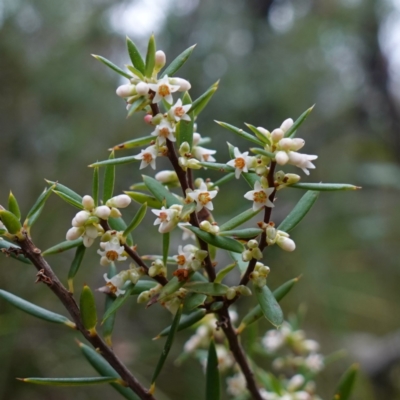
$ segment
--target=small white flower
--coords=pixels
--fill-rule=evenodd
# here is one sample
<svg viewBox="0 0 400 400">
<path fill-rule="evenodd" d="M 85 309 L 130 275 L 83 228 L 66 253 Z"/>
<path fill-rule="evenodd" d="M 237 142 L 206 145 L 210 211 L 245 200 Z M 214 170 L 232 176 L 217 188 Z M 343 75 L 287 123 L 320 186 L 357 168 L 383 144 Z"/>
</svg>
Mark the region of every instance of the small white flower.
<svg viewBox="0 0 400 400">
<path fill-rule="evenodd" d="M 227 392 L 234 397 L 236 397 L 246 393 L 247 392 L 246 381 L 245 376 L 241 373 L 239 373 L 235 375 L 227 378 Z"/>
<path fill-rule="evenodd" d="M 191 107 L 191 104 L 186 105 L 182 105 L 182 100 L 178 99 L 176 103 L 171 108 L 168 112 L 168 115 L 177 122 L 177 121 L 181 120 L 190 121 L 191 119 L 189 115 L 187 113 Z"/>
<path fill-rule="evenodd" d="M 303 386 L 305 382 L 305 378 L 301 375 L 300 374 L 296 374 L 290 379 L 287 385 L 287 389 L 289 392 L 293 392 L 299 389 Z"/>
<path fill-rule="evenodd" d="M 304 361 L 305 366 L 312 372 L 315 373 L 320 372 L 324 367 L 324 357 L 320 354 L 316 353 L 312 353 L 306 357 Z"/>
<path fill-rule="evenodd" d="M 106 282 L 106 286 L 102 287 L 98 289 L 99 291 L 107 293 L 111 293 L 117 296 L 117 297 L 125 293 L 125 290 L 121 290 L 124 285 L 126 280 L 124 279 L 126 274 L 125 275 L 126 271 L 122 271 L 122 272 L 116 275 L 113 278 L 109 279 L 106 272 L 103 276 Z"/>
<path fill-rule="evenodd" d="M 142 160 L 140 167 L 141 170 L 149 165 L 150 165 L 152 169 L 156 168 L 155 162 L 157 155 L 157 150 L 155 145 L 147 147 L 145 150 L 141 150 L 141 153 L 135 156 L 134 158 L 137 159 Z"/>
<path fill-rule="evenodd" d="M 212 155 L 216 153 L 216 150 L 207 149 L 199 146 L 194 146 L 192 150 L 192 155 L 198 160 L 204 162 L 215 162 L 216 160 Z"/>
<path fill-rule="evenodd" d="M 153 209 L 152 211 L 158 218 L 155 220 L 154 225 L 160 225 L 159 230 L 160 233 L 165 233 L 169 232 L 175 228 L 179 221 L 179 215 L 183 206 L 178 205 L 174 205 L 167 209 L 163 206 L 161 210 L 157 210 Z"/>
<path fill-rule="evenodd" d="M 83 237 L 83 243 L 85 247 L 90 247 L 93 243 L 95 238 L 96 239 L 97 238 L 99 233 L 98 229 L 94 226 L 92 225 L 90 225 L 85 227 L 85 231 Z"/>
<path fill-rule="evenodd" d="M 260 181 L 256 181 L 254 186 L 254 190 L 248 192 L 243 196 L 247 199 L 253 201 L 253 210 L 256 211 L 265 206 L 270 208 L 274 207 L 274 204 L 269 200 L 269 196 L 274 192 L 275 188 L 262 188 Z"/>
<path fill-rule="evenodd" d="M 173 100 L 172 93 L 178 91 L 181 87 L 177 84 L 170 84 L 168 76 L 166 75 L 161 79 L 157 81 L 157 84 L 148 84 L 149 88 L 156 93 L 155 94 L 155 95 L 152 102 L 156 103 L 160 101 L 164 98 L 167 102 L 167 103 L 172 104 Z"/>
<path fill-rule="evenodd" d="M 262 343 L 264 347 L 268 353 L 273 353 L 275 352 L 283 346 L 285 341 L 285 337 L 282 331 L 280 330 L 268 330 L 262 340 Z"/>
<path fill-rule="evenodd" d="M 124 252 L 124 247 L 120 245 L 119 239 L 114 238 L 107 242 L 103 242 L 99 245 L 103 248 L 103 251 L 97 249 L 97 253 L 102 256 L 100 262 L 101 265 L 106 266 L 115 261 L 123 261 L 127 259 L 127 257 L 122 255 Z"/>
<path fill-rule="evenodd" d="M 301 168 L 306 175 L 310 175 L 308 169 L 315 169 L 315 165 L 310 161 L 317 159 L 319 157 L 316 155 L 310 155 L 298 153 L 294 151 L 290 151 L 289 154 L 289 159 L 288 163 L 293 165 L 299 168 Z"/>
<path fill-rule="evenodd" d="M 182 240 L 193 239 L 191 240 L 196 240 L 196 237 L 194 233 L 185 227 L 186 226 L 191 224 L 185 223 L 180 223 L 179 222 L 178 227 L 183 231 Z"/>
<path fill-rule="evenodd" d="M 197 203 L 196 212 L 198 212 L 204 207 L 210 210 L 213 210 L 213 205 L 211 200 L 218 194 L 217 190 L 207 191 L 207 186 L 203 181 L 199 187 L 200 188 L 188 193 L 187 196 Z"/>
<path fill-rule="evenodd" d="M 237 147 L 234 148 L 234 153 L 235 159 L 231 160 L 226 164 L 235 168 L 235 176 L 238 180 L 239 179 L 242 172 L 248 172 L 248 166 L 249 162 L 252 157 L 248 157 L 248 152 L 241 153 Z"/>
<path fill-rule="evenodd" d="M 160 123 L 155 128 L 155 130 L 150 134 L 153 136 L 157 136 L 158 138 L 158 144 L 162 146 L 165 142 L 166 144 L 166 139 L 168 139 L 173 142 L 177 141 L 176 140 L 174 133 L 175 129 L 167 119 L 163 118 Z"/>
</svg>

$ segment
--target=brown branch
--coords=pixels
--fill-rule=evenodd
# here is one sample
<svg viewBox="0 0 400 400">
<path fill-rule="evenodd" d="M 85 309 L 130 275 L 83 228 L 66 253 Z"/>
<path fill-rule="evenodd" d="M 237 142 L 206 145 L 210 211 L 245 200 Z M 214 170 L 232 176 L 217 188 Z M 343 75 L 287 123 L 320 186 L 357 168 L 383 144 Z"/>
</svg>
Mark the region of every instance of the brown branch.
<svg viewBox="0 0 400 400">
<path fill-rule="evenodd" d="M 57 296 L 68 311 L 80 332 L 115 370 L 126 384 L 130 388 L 143 400 L 156 400 L 139 382 L 119 359 L 112 350 L 103 340 L 100 336 L 92 334 L 84 328 L 81 318 L 80 310 L 75 300 L 70 292 L 64 287 L 47 262 L 41 255 L 41 251 L 36 247 L 25 232 L 25 239 L 17 241 L 24 254 L 32 263 L 41 274 L 42 279 L 53 292 Z"/>
</svg>

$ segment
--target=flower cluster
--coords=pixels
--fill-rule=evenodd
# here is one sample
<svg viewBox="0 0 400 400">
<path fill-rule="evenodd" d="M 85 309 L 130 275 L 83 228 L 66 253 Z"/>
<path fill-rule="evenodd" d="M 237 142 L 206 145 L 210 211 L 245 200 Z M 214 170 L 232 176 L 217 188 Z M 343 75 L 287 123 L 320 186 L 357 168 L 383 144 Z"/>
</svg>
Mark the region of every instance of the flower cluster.
<svg viewBox="0 0 400 400">
<path fill-rule="evenodd" d="M 135 284 L 137 283 L 139 279 L 142 274 L 142 272 L 132 266 L 129 270 L 124 270 L 119 273 L 110 279 L 108 278 L 106 273 L 103 275 L 106 282 L 106 285 L 97 290 L 106 293 L 115 295 L 117 297 L 124 294 L 126 290 L 124 288 L 128 282 Z"/>
<path fill-rule="evenodd" d="M 275 243 L 279 245 L 283 250 L 290 252 L 294 251 L 296 247 L 295 242 L 291 239 L 289 238 L 289 234 L 283 231 L 279 230 L 276 229 L 273 222 L 270 222 L 267 227 L 266 230 L 266 240 L 268 245 L 270 246 L 275 244 Z"/>
<path fill-rule="evenodd" d="M 269 275 L 270 269 L 268 266 L 266 266 L 260 262 L 257 262 L 255 266 L 254 270 L 250 275 L 250 279 L 256 286 L 261 287 L 265 286 L 267 277 Z"/>
<path fill-rule="evenodd" d="M 209 253 L 207 251 L 198 249 L 196 246 L 188 244 L 183 247 L 181 246 L 178 247 L 178 255 L 175 255 L 174 258 L 176 261 L 179 269 L 185 269 L 193 271 L 197 271 L 202 267 L 202 263 Z"/>
</svg>

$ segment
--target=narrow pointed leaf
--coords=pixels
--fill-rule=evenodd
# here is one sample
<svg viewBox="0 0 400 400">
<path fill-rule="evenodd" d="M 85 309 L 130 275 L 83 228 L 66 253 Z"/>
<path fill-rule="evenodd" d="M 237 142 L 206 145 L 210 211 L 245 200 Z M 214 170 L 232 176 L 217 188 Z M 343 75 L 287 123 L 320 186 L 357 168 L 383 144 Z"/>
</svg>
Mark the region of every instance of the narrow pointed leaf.
<svg viewBox="0 0 400 400">
<path fill-rule="evenodd" d="M 133 191 L 125 191 L 124 193 L 126 194 L 139 204 L 142 204 L 147 203 L 149 207 L 157 209 L 161 209 L 162 205 L 162 202 L 158 200 L 154 197 L 147 194 Z"/>
<path fill-rule="evenodd" d="M 180 320 L 179 324 L 176 331 L 180 331 L 185 329 L 193 325 L 202 319 L 203 319 L 206 314 L 206 310 L 202 309 L 201 310 L 197 310 L 187 315 L 183 315 Z M 162 331 L 160 333 L 157 337 L 162 337 L 166 336 L 170 333 L 172 325 L 166 328 Z"/>
<path fill-rule="evenodd" d="M 40 216 L 44 208 L 44 204 L 40 207 L 39 207 L 37 211 L 28 218 L 30 219 L 25 219 L 24 223 L 24 227 L 29 229 L 27 230 L 29 231 L 36 222 Z"/>
<path fill-rule="evenodd" d="M 112 229 L 118 231 L 125 231 L 127 228 L 127 226 L 124 220 L 120 217 L 118 218 L 109 218 L 108 221 L 109 224 Z M 133 239 L 131 234 L 129 233 L 126 237 L 126 241 L 129 246 L 132 246 L 133 244 Z"/>
<path fill-rule="evenodd" d="M 209 296 L 221 296 L 225 295 L 229 287 L 220 283 L 200 282 L 189 282 L 184 285 L 184 288 L 189 291 L 192 292 L 205 294 Z"/>
<path fill-rule="evenodd" d="M 52 189 L 54 189 L 54 185 L 51 185 L 53 186 L 47 189 L 48 190 L 45 189 L 38 198 L 35 203 L 29 211 L 26 217 L 26 220 L 29 220 L 45 203 L 52 192 Z"/>
<path fill-rule="evenodd" d="M 206 372 L 206 393 L 205 400 L 220 400 L 221 396 L 220 391 L 220 378 L 218 364 L 218 358 L 215 345 L 214 340 L 211 340 L 210 343 L 208 353 Z"/>
<path fill-rule="evenodd" d="M 245 123 L 245 124 L 256 136 L 259 140 L 265 144 L 271 145 L 271 143 L 269 139 L 258 129 L 254 126 L 250 124 Z"/>
<path fill-rule="evenodd" d="M 232 167 L 226 164 L 210 162 L 199 162 L 199 166 L 200 165 L 206 168 L 207 168 L 221 172 L 228 172 L 230 173 L 235 171 L 236 170 Z"/>
<path fill-rule="evenodd" d="M 137 282 L 131 291 L 131 295 L 137 295 L 145 291 L 149 290 L 157 286 L 157 283 L 153 281 L 147 280 L 141 280 Z"/>
<path fill-rule="evenodd" d="M 260 305 L 257 305 L 243 318 L 238 329 L 238 333 L 240 333 L 249 325 L 255 322 L 263 317 L 263 312 Z M 295 278 L 286 282 L 280 286 L 275 290 L 274 289 L 273 295 L 278 302 L 279 302 L 290 292 L 294 285 L 298 282 L 300 278 Z"/>
<path fill-rule="evenodd" d="M 75 199 L 63 193 L 56 190 L 53 190 L 53 192 L 66 202 L 71 205 L 81 210 L 85 209 L 84 208 L 81 202 L 76 201 Z"/>
<path fill-rule="evenodd" d="M 8 210 L 17 217 L 18 221 L 19 220 L 21 219 L 21 214 L 20 210 L 19 205 L 16 198 L 12 193 L 11 190 L 9 195 L 8 202 Z"/>
<path fill-rule="evenodd" d="M 242 274 L 246 272 L 248 266 L 248 262 L 244 262 L 242 259 L 242 255 L 237 253 L 231 252 L 229 252 L 229 253 L 231 257 L 236 263 L 240 270 Z"/>
<path fill-rule="evenodd" d="M 348 184 L 334 184 L 326 183 L 328 184 L 322 183 L 295 183 L 297 184 L 290 185 L 287 187 L 306 190 L 327 191 L 339 191 L 354 190 L 358 190 L 362 188 L 360 187 Z"/>
<path fill-rule="evenodd" d="M 83 343 L 79 343 L 79 346 L 82 352 L 85 357 L 97 372 L 101 375 L 106 377 L 108 376 L 115 377 L 121 379 L 117 372 L 113 369 L 103 357 L 93 349 Z M 111 383 L 111 387 L 112 386 L 124 397 L 129 400 L 140 400 L 138 396 L 133 393 L 131 389 L 123 387 L 119 384 Z"/>
<path fill-rule="evenodd" d="M 359 367 L 358 364 L 352 364 L 349 368 L 343 375 L 340 380 L 338 385 L 335 391 L 335 396 L 334 394 L 333 400 L 349 400 L 354 387 Z"/>
<path fill-rule="evenodd" d="M 97 314 L 94 296 L 88 285 L 84 285 L 80 298 L 80 310 L 81 314 L 82 322 L 85 328 L 86 329 L 93 332 L 97 324 Z"/>
<path fill-rule="evenodd" d="M 50 386 L 83 386 L 100 384 L 109 383 L 118 383 L 121 379 L 114 377 L 90 377 L 68 378 L 37 378 L 34 377 L 30 378 L 24 378 L 20 380 L 26 383 L 30 383 L 34 384 Z"/>
<path fill-rule="evenodd" d="M 264 146 L 263 142 L 262 142 L 257 138 L 241 129 L 227 123 L 219 121 L 214 121 L 218 124 L 224 128 L 225 128 L 231 131 L 246 140 L 253 142 L 262 147 Z"/>
<path fill-rule="evenodd" d="M 113 63 L 107 59 L 101 56 L 92 54 L 93 57 L 101 62 L 122 76 L 129 79 L 133 77 L 132 76 L 124 71 Z"/>
<path fill-rule="evenodd" d="M 275 154 L 264 149 L 260 148 L 250 148 L 250 151 L 256 154 L 268 157 L 268 158 L 273 159 L 275 158 Z"/>
<path fill-rule="evenodd" d="M 255 211 L 251 208 L 247 210 L 246 210 L 220 226 L 220 231 L 227 231 L 232 230 L 246 222 L 256 215 L 262 210 L 260 209 L 256 211 Z"/>
<path fill-rule="evenodd" d="M 93 196 L 95 206 L 99 205 L 98 204 L 99 198 L 99 168 L 97 167 L 95 167 L 93 171 L 92 193 L 92 198 Z"/>
<path fill-rule="evenodd" d="M 113 196 L 115 181 L 115 166 L 113 165 L 107 165 L 107 166 L 104 173 L 103 190 L 103 204 L 104 204 Z M 115 156 L 114 151 L 112 151 L 109 156 L 109 160 L 115 160 Z"/>
<path fill-rule="evenodd" d="M 103 317 L 102 323 L 103 323 L 113 314 L 128 300 L 133 291 L 135 285 L 132 284 L 125 288 L 125 293 L 117 297 L 110 307 L 107 309 Z"/>
<path fill-rule="evenodd" d="M 199 306 L 203 304 L 207 297 L 206 295 L 200 293 L 196 293 L 192 292 L 193 293 L 188 293 L 185 298 L 184 305 L 184 312 L 188 312 L 193 310 Z"/>
<path fill-rule="evenodd" d="M 82 237 L 75 240 L 71 240 L 71 241 L 68 240 L 60 243 L 42 252 L 42 256 L 52 255 L 54 254 L 58 254 L 73 248 L 80 246 L 83 242 L 83 238 Z"/>
<path fill-rule="evenodd" d="M 300 116 L 294 123 L 291 127 L 291 128 L 286 131 L 285 136 L 285 137 L 289 137 L 291 138 L 295 136 L 297 130 L 306 119 L 311 112 L 313 110 L 314 106 L 312 106 L 300 115 Z"/>
<path fill-rule="evenodd" d="M 126 37 L 127 47 L 130 59 L 131 59 L 133 66 L 143 74 L 145 73 L 145 64 L 140 54 L 140 53 L 135 44 L 129 37 Z"/>
<path fill-rule="evenodd" d="M 9 256 L 13 258 L 26 264 L 31 264 L 30 260 L 25 257 L 22 253 L 22 251 L 20 247 L 4 239 L 0 239 L 0 252 L 4 253 L 7 256 Z"/>
<path fill-rule="evenodd" d="M 227 142 L 229 155 L 231 159 L 235 159 L 234 151 L 235 145 L 234 147 L 231 143 Z"/>
<path fill-rule="evenodd" d="M 149 78 L 152 76 L 155 64 L 155 60 L 156 46 L 154 34 L 150 37 L 148 44 L 147 52 L 146 57 L 145 72 L 145 76 Z"/>
<path fill-rule="evenodd" d="M 157 297 L 157 300 L 161 302 L 162 301 L 167 297 L 181 288 L 185 283 L 185 281 L 179 281 L 177 277 L 175 275 L 162 289 Z"/>
<path fill-rule="evenodd" d="M 112 348 L 112 334 L 116 317 L 116 313 L 113 313 L 110 317 L 105 320 L 102 327 L 103 336 L 107 344 Z M 108 294 L 107 293 L 105 301 L 105 313 L 110 308 L 116 299 L 115 296 Z M 109 270 L 107 275 L 108 279 L 112 278 L 117 274 L 117 270 L 115 264 L 111 263 L 109 267 Z"/>
<path fill-rule="evenodd" d="M 126 156 L 128 157 L 123 157 L 105 160 L 96 162 L 88 166 L 91 167 L 97 167 L 110 166 L 121 165 L 136 162 L 140 161 L 134 157 L 136 156 Z"/>
<path fill-rule="evenodd" d="M 4 290 L 0 290 L 0 297 L 7 301 L 14 306 L 27 313 L 38 318 L 45 320 L 49 322 L 57 323 L 62 324 L 75 329 L 75 324 L 67 318 L 59 314 L 50 311 L 35 305 Z"/>
<path fill-rule="evenodd" d="M 310 210 L 316 201 L 319 196 L 319 191 L 307 191 L 296 205 L 288 215 L 282 222 L 278 227 L 278 229 L 283 231 L 288 232 L 295 228 L 306 215 Z"/>
<path fill-rule="evenodd" d="M 192 104 L 191 111 L 194 112 L 195 117 L 197 117 L 200 113 L 207 105 L 217 90 L 218 89 L 219 81 L 218 81 L 212 85 L 209 89 L 195 100 L 194 100 Z"/>
<path fill-rule="evenodd" d="M 146 145 L 150 143 L 151 141 L 155 139 L 155 137 L 153 136 L 145 136 L 147 137 L 143 137 L 124 142 L 115 146 L 108 150 L 121 150 L 134 148 Z"/>
<path fill-rule="evenodd" d="M 243 173 L 241 174 L 245 180 L 249 185 L 253 190 L 254 188 L 255 182 L 260 181 L 260 177 L 255 173 Z"/>
<path fill-rule="evenodd" d="M 165 69 L 161 74 L 161 78 L 165 76 L 172 77 L 185 63 L 193 51 L 196 45 L 194 45 L 185 50 L 172 61 Z"/>
<path fill-rule="evenodd" d="M 154 373 L 152 379 L 151 383 L 154 384 L 163 367 L 173 343 L 175 335 L 177 331 L 181 316 L 182 315 L 183 305 L 181 304 L 178 309 L 176 313 L 169 333 L 165 343 L 164 348 L 157 365 Z"/>
<path fill-rule="evenodd" d="M 82 196 L 81 196 L 71 189 L 57 182 L 46 180 L 46 181 L 49 185 L 54 186 L 54 189 L 72 198 L 78 202 L 79 203 L 83 202 L 82 201 Z"/>
<path fill-rule="evenodd" d="M 124 238 L 125 237 L 139 225 L 143 219 L 146 213 L 147 209 L 147 203 L 144 203 L 139 209 L 133 218 L 131 222 L 128 226 L 123 233 Z"/>
<path fill-rule="evenodd" d="M 145 79 L 145 77 L 143 73 L 131 65 L 125 65 L 125 66 L 132 74 L 137 76 L 139 79 L 144 81 Z"/>
<path fill-rule="evenodd" d="M 143 175 L 143 180 L 146 185 L 150 191 L 156 198 L 157 199 L 162 202 L 165 200 L 166 202 L 166 206 L 169 207 L 175 204 L 182 204 L 182 202 L 170 192 L 159 182 L 155 179 L 148 176 Z"/>
<path fill-rule="evenodd" d="M 256 237 L 261 234 L 263 230 L 259 228 L 244 228 L 246 229 L 241 229 L 225 231 L 221 231 L 220 230 L 219 235 L 224 237 L 227 236 L 231 236 L 238 239 L 251 239 Z"/>
<path fill-rule="evenodd" d="M 233 179 L 235 177 L 235 173 L 233 172 L 226 174 L 225 176 L 218 180 L 212 183 L 211 188 L 210 186 L 209 190 L 215 189 L 213 188 L 219 187 Z"/>
<path fill-rule="evenodd" d="M 163 234 L 163 264 L 166 265 L 167 265 L 168 256 L 170 243 L 170 233 L 168 232 Z"/>
<path fill-rule="evenodd" d="M 242 253 L 244 250 L 244 246 L 239 242 L 233 239 L 227 237 L 223 237 L 206 232 L 196 227 L 188 225 L 186 228 L 192 231 L 198 237 L 207 243 L 219 248 L 238 253 Z"/>
<path fill-rule="evenodd" d="M 236 267 L 237 263 L 235 262 L 227 266 L 218 272 L 216 277 L 214 281 L 216 283 L 221 283 L 225 276 Z"/>
<path fill-rule="evenodd" d="M 187 142 L 192 149 L 193 142 L 194 120 L 194 114 L 190 109 L 188 114 L 191 120 L 189 121 L 180 120 L 176 128 L 176 135 L 178 139 L 178 146 L 180 146 L 183 142 Z M 187 105 L 192 103 L 189 93 L 186 91 L 182 98 L 182 104 Z"/>
<path fill-rule="evenodd" d="M 1 221 L 7 229 L 9 233 L 14 234 L 16 234 L 21 230 L 22 226 L 19 220 L 12 212 L 5 210 L 0 210 L 0 219 Z"/>
<path fill-rule="evenodd" d="M 270 323 L 276 327 L 279 327 L 283 322 L 283 313 L 280 307 L 273 294 L 270 290 L 266 285 L 261 288 L 257 285 L 253 285 L 256 296 L 264 316 Z"/>
<path fill-rule="evenodd" d="M 139 96 L 130 106 L 128 111 L 127 118 L 131 117 L 135 112 L 140 111 L 144 108 L 147 103 L 149 102 L 147 98 L 143 96 Z"/>
<path fill-rule="evenodd" d="M 79 269 L 86 251 L 86 247 L 82 244 L 77 247 L 74 258 L 71 264 L 68 275 L 68 280 L 69 290 L 72 294 L 74 292 L 73 281 L 73 280 L 77 273 Z"/>
</svg>

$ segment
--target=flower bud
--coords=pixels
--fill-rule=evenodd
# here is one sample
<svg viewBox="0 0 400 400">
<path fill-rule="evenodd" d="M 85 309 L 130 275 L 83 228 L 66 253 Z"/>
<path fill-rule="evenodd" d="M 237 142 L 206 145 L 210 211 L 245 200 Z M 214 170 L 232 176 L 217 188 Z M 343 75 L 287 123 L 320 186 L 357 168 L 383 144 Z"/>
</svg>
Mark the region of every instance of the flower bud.
<svg viewBox="0 0 400 400">
<path fill-rule="evenodd" d="M 199 226 L 201 230 L 211 233 L 212 231 L 212 226 L 210 222 L 206 220 L 204 221 L 202 221 Z"/>
<path fill-rule="evenodd" d="M 129 84 L 125 84 L 127 85 L 122 85 L 117 88 L 116 93 L 119 97 L 125 98 L 136 94 L 136 90 L 135 85 Z"/>
<path fill-rule="evenodd" d="M 199 133 L 195 132 L 193 134 L 193 146 L 199 145 L 198 144 L 201 138 L 201 135 Z"/>
<path fill-rule="evenodd" d="M 252 293 L 250 289 L 247 286 L 241 285 L 237 287 L 236 286 L 236 291 L 242 295 L 246 296 L 250 296 Z"/>
<path fill-rule="evenodd" d="M 155 69 L 157 72 L 161 70 L 164 66 L 166 62 L 166 56 L 164 52 L 160 50 L 157 50 L 155 54 Z"/>
<path fill-rule="evenodd" d="M 290 139 L 292 140 L 291 149 L 293 151 L 297 151 L 302 148 L 305 144 L 305 143 L 304 139 L 298 138 L 293 138 L 295 139 Z"/>
<path fill-rule="evenodd" d="M 144 117 L 144 121 L 146 124 L 150 124 L 150 125 L 152 124 L 152 120 L 153 118 L 151 114 L 146 114 Z"/>
<path fill-rule="evenodd" d="M 299 182 L 301 178 L 299 175 L 290 173 L 289 174 L 285 174 L 286 184 L 293 184 Z"/>
<path fill-rule="evenodd" d="M 84 228 L 76 227 L 72 227 L 67 231 L 66 238 L 68 240 L 75 240 L 79 238 L 83 233 L 84 232 Z"/>
<path fill-rule="evenodd" d="M 187 80 L 180 78 L 172 78 L 170 79 L 169 80 L 170 84 L 174 85 L 178 85 L 180 86 L 178 90 L 178 91 L 182 92 L 190 90 L 191 86 L 190 82 L 187 81 Z"/>
<path fill-rule="evenodd" d="M 187 167 L 193 169 L 201 169 L 202 167 L 197 159 L 192 158 L 190 159 L 189 159 L 187 163 Z"/>
<path fill-rule="evenodd" d="M 147 95 L 149 91 L 149 87 L 147 83 L 143 82 L 139 82 L 136 86 L 136 90 L 137 94 L 142 96 Z"/>
<path fill-rule="evenodd" d="M 116 208 L 114 206 L 112 209 L 111 207 L 110 217 L 113 218 L 118 218 L 122 216 L 121 212 Z"/>
<path fill-rule="evenodd" d="M 270 132 L 266 129 L 262 127 L 257 127 L 257 130 L 267 137 L 270 135 Z"/>
<path fill-rule="evenodd" d="M 294 122 L 293 123 L 293 119 L 289 118 L 285 120 L 281 125 L 280 129 L 284 131 L 285 133 L 290 129 Z"/>
<path fill-rule="evenodd" d="M 151 121 L 153 125 L 157 125 L 160 124 L 163 119 L 163 114 L 159 113 L 158 114 L 153 117 L 152 116 L 152 121 Z"/>
<path fill-rule="evenodd" d="M 284 135 L 284 131 L 283 130 L 278 128 L 278 129 L 273 130 L 271 134 L 271 137 L 274 143 L 279 142 L 282 138 L 283 140 Z"/>
<path fill-rule="evenodd" d="M 242 259 L 244 262 L 248 262 L 249 261 L 253 258 L 252 253 L 252 251 L 250 250 L 245 250 L 242 254 Z"/>
<path fill-rule="evenodd" d="M 76 225 L 73 224 L 73 226 L 77 226 L 81 226 L 85 224 L 89 218 L 90 217 L 90 213 L 87 211 L 79 211 L 75 216 L 74 220 L 75 220 Z"/>
<path fill-rule="evenodd" d="M 131 201 L 131 199 L 128 195 L 124 194 L 122 194 L 114 197 L 108 200 L 106 204 L 110 207 L 121 208 L 125 208 L 130 205 Z"/>
<path fill-rule="evenodd" d="M 261 250 L 257 247 L 251 250 L 252 257 L 256 259 L 257 260 L 258 260 L 262 259 L 263 255 Z"/>
<path fill-rule="evenodd" d="M 275 156 L 275 158 L 276 162 L 280 165 L 285 165 L 289 161 L 289 157 L 287 153 L 284 151 L 278 151 Z"/>
<path fill-rule="evenodd" d="M 82 200 L 82 204 L 86 210 L 92 210 L 94 207 L 95 206 L 94 201 L 92 197 L 88 195 L 85 195 Z"/>
<path fill-rule="evenodd" d="M 267 277 L 270 272 L 270 268 L 268 266 L 262 265 L 264 266 L 260 267 L 258 271 L 260 275 L 265 276 L 263 277 Z"/>
<path fill-rule="evenodd" d="M 96 216 L 104 220 L 107 220 L 110 215 L 111 211 L 109 207 L 104 205 L 96 208 L 94 213 L 95 213 Z"/>
<path fill-rule="evenodd" d="M 139 295 L 137 299 L 137 303 L 143 303 L 149 301 L 152 295 L 150 291 L 144 291 Z"/>
<path fill-rule="evenodd" d="M 253 249 L 258 247 L 258 243 L 257 240 L 251 239 L 253 240 L 249 240 L 247 243 L 247 247 L 250 249 Z"/>
<path fill-rule="evenodd" d="M 158 172 L 155 176 L 155 179 L 160 182 L 166 184 L 172 183 L 178 181 L 178 178 L 176 172 L 171 170 L 166 170 Z"/>
<path fill-rule="evenodd" d="M 185 157 L 179 157 L 178 159 L 178 163 L 180 167 L 186 171 L 187 167 L 188 159 Z"/>
<path fill-rule="evenodd" d="M 234 287 L 231 287 L 227 290 L 226 297 L 228 300 L 231 300 L 236 297 L 236 291 Z"/>
<path fill-rule="evenodd" d="M 92 225 L 91 226 L 87 226 L 85 230 L 85 236 L 86 236 L 93 239 L 97 238 L 98 234 L 98 231 L 96 227 Z"/>
<path fill-rule="evenodd" d="M 280 140 L 278 144 L 279 144 L 279 147 L 283 150 L 287 150 L 285 151 L 291 150 L 292 144 L 292 139 L 288 138 L 284 138 Z"/>
<path fill-rule="evenodd" d="M 214 224 L 212 224 L 212 226 L 211 233 L 216 234 L 218 234 L 220 230 L 220 227 L 218 225 Z"/>
<path fill-rule="evenodd" d="M 292 239 L 285 237 L 280 236 L 277 241 L 277 244 L 284 250 L 290 252 L 294 251 L 296 247 L 295 243 Z"/>
<path fill-rule="evenodd" d="M 292 377 L 288 383 L 287 387 L 288 391 L 293 392 L 298 390 L 302 387 L 305 382 L 305 378 L 302 375 L 298 374 Z"/>
<path fill-rule="evenodd" d="M 190 146 L 188 142 L 183 142 L 180 147 L 178 151 L 181 156 L 186 156 L 186 154 L 190 152 Z"/>
</svg>

